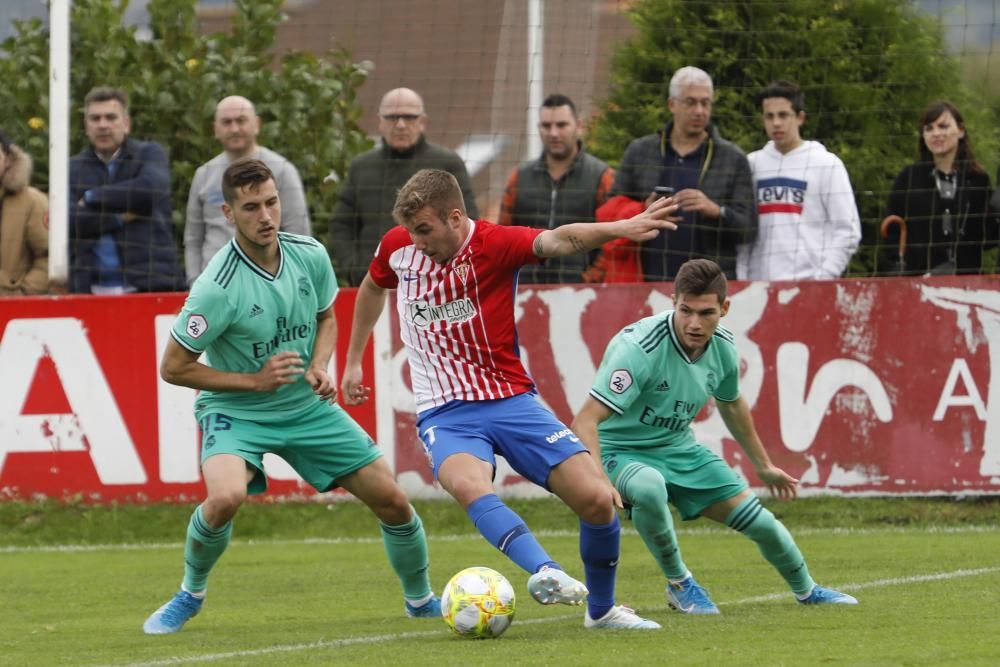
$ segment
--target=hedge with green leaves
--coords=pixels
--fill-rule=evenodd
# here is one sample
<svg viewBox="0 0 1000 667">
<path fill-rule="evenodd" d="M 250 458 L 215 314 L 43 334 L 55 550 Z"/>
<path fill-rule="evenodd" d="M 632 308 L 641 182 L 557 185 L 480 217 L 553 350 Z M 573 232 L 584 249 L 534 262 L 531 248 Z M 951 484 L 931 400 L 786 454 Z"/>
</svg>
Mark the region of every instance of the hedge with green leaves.
<svg viewBox="0 0 1000 667">
<path fill-rule="evenodd" d="M 121 22 L 128 0 L 74 0 L 71 19 L 71 151 L 76 152 L 87 144 L 82 121 L 82 102 L 88 90 L 97 85 L 117 86 L 129 92 L 134 137 L 161 141 L 169 150 L 172 165 L 174 222 L 181 231 L 189 187 L 196 168 L 222 150 L 211 129 L 215 103 L 227 95 L 240 94 L 254 102 L 264 125 L 258 142 L 288 157 L 299 169 L 305 186 L 316 236 L 324 239 L 339 183 L 327 177 L 333 172 L 342 177 L 352 157 L 372 145 L 358 123 L 362 110 L 357 102 L 357 91 L 368 76 L 368 67 L 353 63 L 343 49 L 332 50 L 320 57 L 301 51 L 288 51 L 277 58 L 271 51 L 279 24 L 283 21 L 282 0 L 235 0 L 231 32 L 201 35 L 195 13 L 196 0 L 152 0 L 149 4 L 151 39 L 137 39 L 137 29 Z M 34 183 L 45 190 L 48 177 L 48 30 L 39 19 L 16 23 L 16 34 L 0 45 L 0 105 L 6 116 L 2 122 L 14 141 L 27 149 L 36 162 Z"/>
<path fill-rule="evenodd" d="M 996 120 L 990 107 L 969 91 L 956 58 L 947 53 L 938 19 L 919 13 L 908 0 L 787 0 L 771 2 L 756 0 L 643 0 L 632 7 L 630 17 L 638 29 L 634 37 L 618 49 L 612 69 L 612 89 L 588 133 L 588 148 L 613 164 L 619 160 L 630 140 L 661 128 L 667 119 L 666 100 L 670 76 L 686 64 L 703 68 L 713 77 L 717 97 L 712 119 L 723 135 L 750 152 L 766 142 L 754 96 L 772 79 L 789 79 L 800 83 L 806 94 L 807 120 L 802 130 L 803 137 L 820 141 L 845 161 L 856 193 L 864 228 L 864 244 L 849 266 L 853 275 L 871 275 L 876 269 L 876 233 L 894 177 L 903 166 L 917 159 L 919 114 L 932 99 L 951 98 L 962 110 L 978 156 L 991 170 L 996 162 Z"/>
</svg>

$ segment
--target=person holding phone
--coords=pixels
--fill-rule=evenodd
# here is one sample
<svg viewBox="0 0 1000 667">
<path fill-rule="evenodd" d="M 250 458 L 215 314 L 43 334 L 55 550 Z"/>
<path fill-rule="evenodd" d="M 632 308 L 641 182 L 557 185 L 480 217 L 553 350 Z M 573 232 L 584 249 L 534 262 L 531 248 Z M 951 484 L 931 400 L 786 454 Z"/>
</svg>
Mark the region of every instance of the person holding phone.
<svg viewBox="0 0 1000 667">
<path fill-rule="evenodd" d="M 693 258 L 706 258 L 718 262 L 728 278 L 736 278 L 736 245 L 753 241 L 757 230 L 757 217 L 751 172 L 745 153 L 736 145 L 722 138 L 711 122 L 714 91 L 712 78 L 696 66 L 678 69 L 671 79 L 667 106 L 672 118 L 661 131 L 634 140 L 628 147 L 617 171 L 611 194 L 622 195 L 637 201 L 649 201 L 660 196 L 654 189 L 661 186 L 679 207 L 677 230 L 644 243 L 641 248 L 642 272 L 646 281 L 672 280 L 682 263 Z"/>
</svg>

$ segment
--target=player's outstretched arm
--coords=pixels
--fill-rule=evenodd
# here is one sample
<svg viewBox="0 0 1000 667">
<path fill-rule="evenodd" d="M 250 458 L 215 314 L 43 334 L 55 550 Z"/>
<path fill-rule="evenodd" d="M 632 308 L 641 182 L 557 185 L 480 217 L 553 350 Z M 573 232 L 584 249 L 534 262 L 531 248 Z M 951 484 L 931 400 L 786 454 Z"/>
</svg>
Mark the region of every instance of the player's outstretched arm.
<svg viewBox="0 0 1000 667">
<path fill-rule="evenodd" d="M 273 356 L 255 373 L 242 373 L 223 371 L 208 366 L 198 361 L 199 355 L 184 348 L 170 337 L 162 360 L 160 370 L 161 376 L 167 383 L 203 390 L 226 392 L 246 391 L 263 392 L 273 391 L 283 385 L 297 381 L 304 371 L 302 359 L 297 352 L 281 352 Z"/>
<path fill-rule="evenodd" d="M 587 448 L 602 477 L 606 480 L 611 487 L 615 507 L 623 508 L 621 496 L 617 490 L 607 477 L 601 462 L 601 448 L 598 428 L 599 424 L 611 416 L 611 410 L 601 403 L 588 396 L 584 405 L 571 423 L 571 428 L 580 440 Z"/>
<path fill-rule="evenodd" d="M 337 326 L 332 305 L 331 307 L 317 314 L 317 331 L 313 346 L 310 366 L 305 373 L 305 378 L 317 396 L 331 404 L 335 402 L 337 392 L 335 379 L 330 377 L 327 371 L 335 346 L 337 334 Z"/>
<path fill-rule="evenodd" d="M 341 395 L 346 405 L 358 405 L 368 400 L 370 392 L 370 388 L 362 384 L 363 374 L 361 363 L 364 349 L 368 342 L 375 324 L 383 311 L 386 297 L 386 290 L 375 283 L 367 272 L 357 293 L 348 350 L 341 382 Z"/>
<path fill-rule="evenodd" d="M 782 499 L 793 499 L 797 494 L 798 480 L 776 466 L 771 461 L 755 428 L 751 412 L 745 399 L 741 395 L 735 402 L 716 401 L 716 405 L 729 431 L 747 454 L 754 466 L 759 477 L 773 495 Z"/>
<path fill-rule="evenodd" d="M 541 257 L 556 257 L 585 252 L 596 248 L 611 240 L 623 237 L 639 243 L 657 237 L 662 230 L 672 230 L 677 228 L 673 216 L 678 208 L 671 198 L 662 198 L 655 201 L 641 213 L 629 219 L 606 223 L 572 223 L 542 232 L 535 239 L 533 249 L 535 255 Z"/>
</svg>

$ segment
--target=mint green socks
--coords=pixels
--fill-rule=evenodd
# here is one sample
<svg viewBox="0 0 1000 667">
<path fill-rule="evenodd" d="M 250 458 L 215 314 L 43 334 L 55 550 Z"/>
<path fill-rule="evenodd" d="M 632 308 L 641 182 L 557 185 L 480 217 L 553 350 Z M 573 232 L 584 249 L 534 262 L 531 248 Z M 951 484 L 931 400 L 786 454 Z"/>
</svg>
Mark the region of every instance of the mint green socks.
<svg viewBox="0 0 1000 667">
<path fill-rule="evenodd" d="M 405 598 L 412 601 L 424 600 L 432 593 L 429 577 L 429 559 L 425 533 L 420 518 L 412 507 L 413 517 L 409 522 L 394 527 L 380 522 L 384 546 L 390 563 L 401 582 Z"/>
<path fill-rule="evenodd" d="M 756 496 L 751 495 L 732 511 L 725 521 L 726 525 L 742 533 L 755 542 L 761 553 L 777 570 L 797 595 L 807 594 L 812 589 L 814 582 L 810 575 L 804 558 L 788 530 L 770 511 L 763 507 Z"/>
<path fill-rule="evenodd" d="M 230 542 L 232 531 L 232 520 L 218 529 L 213 529 L 205 522 L 202 512 L 202 508 L 200 504 L 192 514 L 188 527 L 185 548 L 185 572 L 182 586 L 189 592 L 199 594 L 205 590 L 209 573 Z"/>
<path fill-rule="evenodd" d="M 617 479 L 617 485 L 624 499 L 632 505 L 631 518 L 634 526 L 666 577 L 671 580 L 683 579 L 689 570 L 683 561 L 677 540 L 671 513 L 667 505 L 668 495 L 664 479 L 658 471 L 645 465 L 633 463 L 626 466 Z"/>
</svg>

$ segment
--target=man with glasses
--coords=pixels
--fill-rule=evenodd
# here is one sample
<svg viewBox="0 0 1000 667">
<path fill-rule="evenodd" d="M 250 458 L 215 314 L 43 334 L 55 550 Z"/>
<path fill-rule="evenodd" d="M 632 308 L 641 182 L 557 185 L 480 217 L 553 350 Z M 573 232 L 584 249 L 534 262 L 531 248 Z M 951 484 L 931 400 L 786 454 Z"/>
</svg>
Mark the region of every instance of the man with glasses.
<svg viewBox="0 0 1000 667">
<path fill-rule="evenodd" d="M 672 196 L 679 209 L 677 230 L 644 243 L 641 252 L 642 271 L 646 281 L 672 280 L 683 263 L 692 258 L 704 258 L 716 261 L 729 279 L 736 277 L 736 246 L 754 240 L 758 225 L 751 171 L 745 153 L 736 145 L 723 139 L 711 122 L 714 89 L 711 77 L 701 69 L 688 66 L 678 70 L 671 79 L 667 106 L 672 116 L 662 131 L 634 140 L 627 149 L 617 172 L 611 194 L 648 202 L 658 196 Z"/>
<path fill-rule="evenodd" d="M 452 150 L 429 142 L 424 135 L 427 118 L 422 98 L 414 91 L 406 88 L 397 88 L 385 94 L 379 106 L 380 145 L 352 160 L 330 223 L 330 245 L 338 276 L 350 286 L 358 286 L 365 275 L 380 238 L 394 226 L 392 208 L 398 191 L 417 171 L 427 168 L 441 169 L 454 175 L 459 182 L 469 215 L 474 219 L 478 217 L 470 178 L 462 159 Z"/>
</svg>

